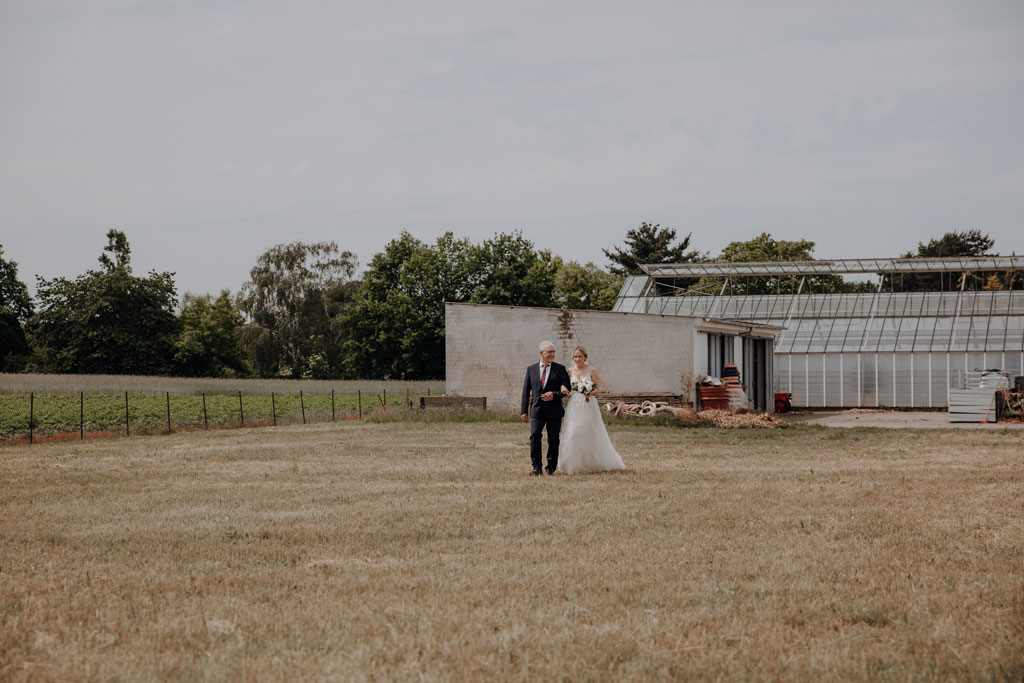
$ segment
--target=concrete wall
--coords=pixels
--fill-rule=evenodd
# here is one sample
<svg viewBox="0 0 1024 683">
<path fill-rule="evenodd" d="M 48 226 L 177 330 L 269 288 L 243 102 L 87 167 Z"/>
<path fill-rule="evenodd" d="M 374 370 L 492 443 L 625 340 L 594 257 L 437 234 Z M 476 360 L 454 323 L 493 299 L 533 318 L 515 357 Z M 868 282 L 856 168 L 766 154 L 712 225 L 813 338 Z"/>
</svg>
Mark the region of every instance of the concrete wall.
<svg viewBox="0 0 1024 683">
<path fill-rule="evenodd" d="M 684 375 L 694 376 L 694 339 L 706 345 L 706 337 L 694 334 L 694 320 L 672 316 L 463 304 L 446 304 L 446 386 L 448 392 L 468 396 L 487 396 L 489 406 L 518 412 L 526 366 L 539 361 L 538 343 L 547 339 L 555 345 L 557 362 L 569 366 L 572 347 L 583 344 L 588 350 L 590 362 L 600 373 L 603 391 L 614 393 L 654 392 L 681 393 Z"/>
</svg>

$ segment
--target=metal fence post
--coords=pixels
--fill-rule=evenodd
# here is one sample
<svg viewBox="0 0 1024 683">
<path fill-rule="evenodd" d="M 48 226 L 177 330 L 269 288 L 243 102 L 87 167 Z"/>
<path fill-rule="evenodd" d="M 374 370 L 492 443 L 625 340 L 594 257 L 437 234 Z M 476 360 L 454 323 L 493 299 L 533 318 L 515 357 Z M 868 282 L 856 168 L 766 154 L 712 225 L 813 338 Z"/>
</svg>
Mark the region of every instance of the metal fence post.
<svg viewBox="0 0 1024 683">
<path fill-rule="evenodd" d="M 80 439 L 84 441 L 84 390 L 80 394 Z"/>
<path fill-rule="evenodd" d="M 167 419 L 168 430 L 168 434 L 171 434 L 172 429 L 171 424 L 171 417 L 169 397 L 169 390 L 166 394 Z"/>
<path fill-rule="evenodd" d="M 239 400 L 240 418 L 240 422 L 241 426 L 244 426 L 244 414 L 242 400 L 242 393 L 243 392 L 239 391 Z"/>
<path fill-rule="evenodd" d="M 302 413 L 302 418 L 303 424 L 306 424 L 306 421 L 304 407 L 304 402 L 303 393 L 300 389 L 300 405 Z"/>
<path fill-rule="evenodd" d="M 125 395 L 125 406 L 126 428 L 126 436 L 130 436 L 129 410 L 128 393 L 126 390 Z"/>
<path fill-rule="evenodd" d="M 208 430 L 208 422 L 207 407 L 206 402 L 205 393 L 202 393 L 202 398 L 204 421 L 204 429 Z"/>
<path fill-rule="evenodd" d="M 357 391 L 358 413 L 360 421 L 362 418 L 362 414 L 361 393 L 361 389 Z"/>
<path fill-rule="evenodd" d="M 30 444 L 34 443 L 34 392 L 30 392 L 30 418 L 29 422 L 30 438 Z"/>
<path fill-rule="evenodd" d="M 272 409 L 273 423 L 276 427 L 277 422 L 276 419 L 276 406 L 275 395 L 273 391 L 271 395 L 272 401 Z"/>
<path fill-rule="evenodd" d="M 336 421 L 335 402 L 335 391 L 332 387 L 331 396 L 332 417 L 332 421 Z"/>
</svg>

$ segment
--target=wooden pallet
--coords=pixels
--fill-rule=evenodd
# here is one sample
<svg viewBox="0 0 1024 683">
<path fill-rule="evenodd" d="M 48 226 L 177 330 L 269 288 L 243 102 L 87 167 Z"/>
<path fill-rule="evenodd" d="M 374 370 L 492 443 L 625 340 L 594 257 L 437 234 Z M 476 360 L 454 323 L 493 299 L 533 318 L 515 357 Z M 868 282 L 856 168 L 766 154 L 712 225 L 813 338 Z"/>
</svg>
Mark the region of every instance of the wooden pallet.
<svg viewBox="0 0 1024 683">
<path fill-rule="evenodd" d="M 750 409 L 751 405 L 742 385 L 724 385 L 722 386 L 699 386 L 697 390 L 701 410 L 715 409 L 720 410 Z"/>
</svg>

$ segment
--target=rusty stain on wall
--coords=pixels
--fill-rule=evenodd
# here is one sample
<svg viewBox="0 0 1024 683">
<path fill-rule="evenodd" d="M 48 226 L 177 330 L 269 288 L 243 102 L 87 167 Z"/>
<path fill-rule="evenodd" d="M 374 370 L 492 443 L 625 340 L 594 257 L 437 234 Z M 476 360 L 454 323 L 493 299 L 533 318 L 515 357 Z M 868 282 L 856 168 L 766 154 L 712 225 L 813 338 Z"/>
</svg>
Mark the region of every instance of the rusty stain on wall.
<svg viewBox="0 0 1024 683">
<path fill-rule="evenodd" d="M 556 328 L 558 332 L 559 339 L 566 341 L 571 341 L 574 337 L 573 333 L 574 313 L 567 309 L 561 309 L 556 316 Z"/>
</svg>

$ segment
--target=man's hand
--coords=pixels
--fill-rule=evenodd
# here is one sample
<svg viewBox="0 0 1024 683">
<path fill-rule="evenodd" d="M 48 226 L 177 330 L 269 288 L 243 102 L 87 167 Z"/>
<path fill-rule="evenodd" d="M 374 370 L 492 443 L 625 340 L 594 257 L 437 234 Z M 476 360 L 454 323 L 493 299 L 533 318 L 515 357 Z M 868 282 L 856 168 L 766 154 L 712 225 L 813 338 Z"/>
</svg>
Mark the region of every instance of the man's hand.
<svg viewBox="0 0 1024 683">
<path fill-rule="evenodd" d="M 540 397 L 542 401 L 549 401 L 553 400 L 554 396 L 554 392 L 549 391 L 544 393 Z"/>
<path fill-rule="evenodd" d="M 520 415 L 522 421 L 527 422 L 529 421 L 528 414 L 524 413 Z"/>
</svg>

